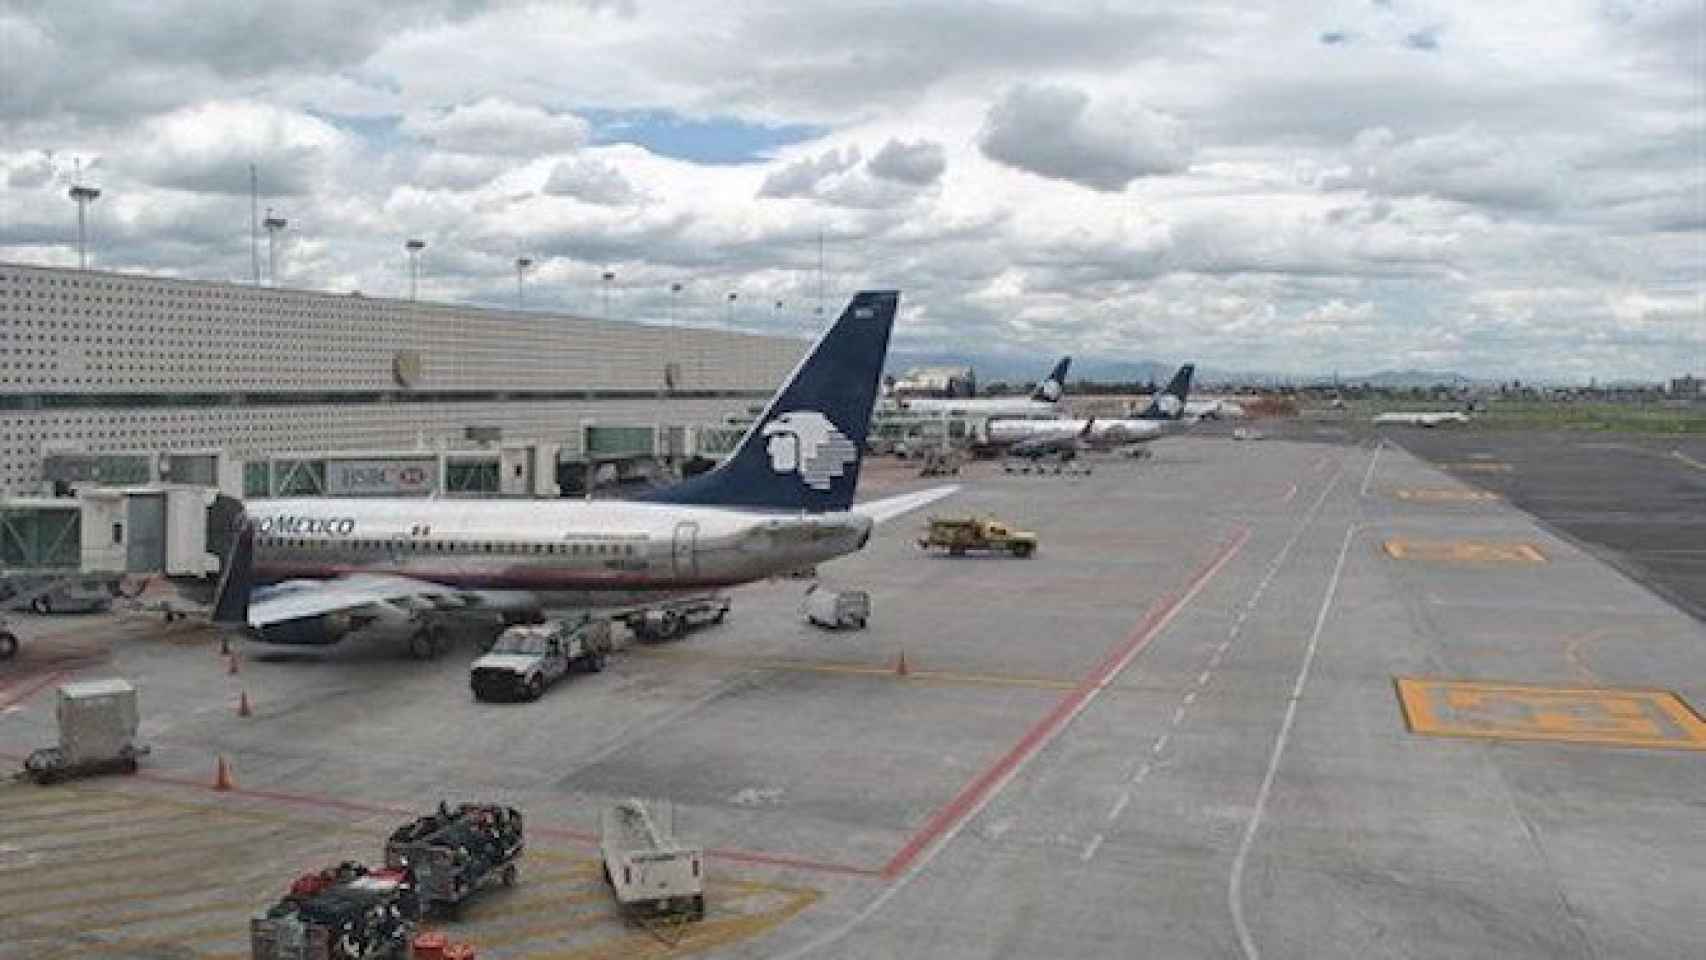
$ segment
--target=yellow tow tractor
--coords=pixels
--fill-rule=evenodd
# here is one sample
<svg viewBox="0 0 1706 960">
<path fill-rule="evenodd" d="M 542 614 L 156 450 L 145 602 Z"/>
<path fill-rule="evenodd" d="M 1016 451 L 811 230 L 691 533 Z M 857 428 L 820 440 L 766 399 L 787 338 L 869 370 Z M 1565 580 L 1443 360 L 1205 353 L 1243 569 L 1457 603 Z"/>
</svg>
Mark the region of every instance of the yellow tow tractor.
<svg viewBox="0 0 1706 960">
<path fill-rule="evenodd" d="M 1007 552 L 1019 558 L 1029 557 L 1037 548 L 1038 538 L 1035 533 L 1017 530 L 998 520 L 972 516 L 968 517 L 931 517 L 924 536 L 917 541 L 921 549 L 945 548 L 951 556 L 960 556 L 972 550 L 998 552 Z"/>
</svg>

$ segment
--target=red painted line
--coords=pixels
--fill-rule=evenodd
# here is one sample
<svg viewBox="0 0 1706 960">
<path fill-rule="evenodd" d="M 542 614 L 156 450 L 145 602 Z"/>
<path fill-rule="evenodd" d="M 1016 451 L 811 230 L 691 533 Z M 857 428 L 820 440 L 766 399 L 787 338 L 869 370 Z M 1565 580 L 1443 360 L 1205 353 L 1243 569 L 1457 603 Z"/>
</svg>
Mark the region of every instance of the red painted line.
<svg viewBox="0 0 1706 960">
<path fill-rule="evenodd" d="M 63 669 L 56 671 L 20 677 L 5 689 L 0 691 L 0 709 L 4 709 L 26 701 L 44 688 L 55 683 L 69 675 L 72 671 Z"/>
<path fill-rule="evenodd" d="M 1241 550 L 1251 535 L 1246 527 L 1184 584 L 1151 607 L 1124 641 L 1111 650 L 1072 691 L 1065 696 L 1004 755 L 964 786 L 954 798 L 936 812 L 883 867 L 881 877 L 891 881 L 901 876 L 935 842 L 962 823 L 1014 774 L 1018 768 L 1054 739 L 1089 702 L 1092 696 L 1116 677 L 1163 630 L 1196 592 Z"/>
<path fill-rule="evenodd" d="M 419 811 L 385 805 L 235 786 L 228 791 L 221 791 L 235 796 L 282 804 L 312 807 L 364 814 L 381 814 L 412 818 L 419 815 Z M 707 850 L 707 855 L 715 859 L 861 877 L 880 877 L 879 870 L 763 852 L 719 848 Z M 213 792 L 215 787 L 209 782 L 142 770 L 133 776 L 140 780 Z M 598 845 L 599 835 L 587 831 L 529 824 L 528 832 L 537 835 L 561 837 L 590 845 Z"/>
</svg>

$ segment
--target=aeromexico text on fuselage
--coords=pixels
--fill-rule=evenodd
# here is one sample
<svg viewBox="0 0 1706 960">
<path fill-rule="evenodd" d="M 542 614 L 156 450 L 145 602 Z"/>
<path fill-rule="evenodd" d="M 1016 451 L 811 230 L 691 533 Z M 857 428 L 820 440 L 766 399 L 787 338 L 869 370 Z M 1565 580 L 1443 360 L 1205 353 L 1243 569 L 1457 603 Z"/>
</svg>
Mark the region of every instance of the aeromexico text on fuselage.
<svg viewBox="0 0 1706 960">
<path fill-rule="evenodd" d="M 275 516 L 262 516 L 255 519 L 256 532 L 262 536 L 327 534 L 348 537 L 354 534 L 356 527 L 356 519 L 348 516 L 338 516 L 320 517 L 283 514 Z"/>
</svg>

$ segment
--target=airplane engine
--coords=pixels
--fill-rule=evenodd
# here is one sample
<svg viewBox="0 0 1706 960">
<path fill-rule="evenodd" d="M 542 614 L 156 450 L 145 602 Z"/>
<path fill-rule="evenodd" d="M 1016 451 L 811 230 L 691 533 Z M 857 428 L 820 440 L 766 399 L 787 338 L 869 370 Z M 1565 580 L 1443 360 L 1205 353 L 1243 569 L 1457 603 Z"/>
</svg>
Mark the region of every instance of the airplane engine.
<svg viewBox="0 0 1706 960">
<path fill-rule="evenodd" d="M 285 645 L 313 645 L 320 646 L 336 644 L 355 627 L 350 615 L 338 613 L 292 620 L 268 625 L 259 629 L 257 639 L 266 643 Z"/>
</svg>

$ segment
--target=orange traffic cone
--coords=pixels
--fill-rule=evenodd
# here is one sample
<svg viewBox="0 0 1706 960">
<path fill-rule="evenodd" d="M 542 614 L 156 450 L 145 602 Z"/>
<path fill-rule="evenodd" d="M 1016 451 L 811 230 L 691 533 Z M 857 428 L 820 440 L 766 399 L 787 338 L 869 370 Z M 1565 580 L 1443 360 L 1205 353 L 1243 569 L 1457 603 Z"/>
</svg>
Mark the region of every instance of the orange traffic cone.
<svg viewBox="0 0 1706 960">
<path fill-rule="evenodd" d="M 909 669 L 903 649 L 899 655 L 895 671 L 896 675 L 902 677 L 909 676 Z"/>
<path fill-rule="evenodd" d="M 252 710 L 250 702 L 245 691 L 240 691 L 240 696 L 237 708 L 237 715 L 241 717 L 248 717 L 252 716 Z"/>
<path fill-rule="evenodd" d="M 228 791 L 235 788 L 234 780 L 227 762 L 223 755 L 218 755 L 216 765 L 216 774 L 213 789 L 219 791 Z"/>
<path fill-rule="evenodd" d="M 234 653 L 229 655 L 228 660 L 228 674 L 235 675 L 239 673 L 239 657 Z"/>
</svg>

